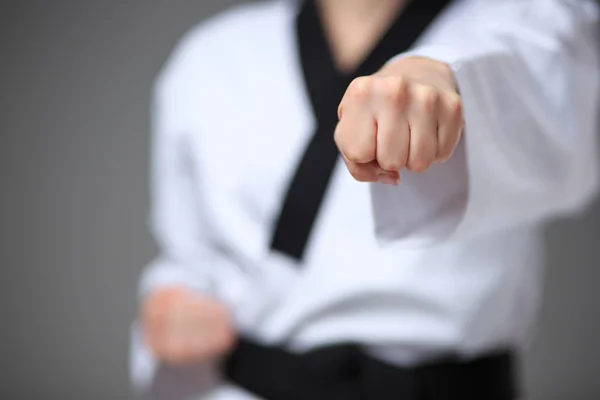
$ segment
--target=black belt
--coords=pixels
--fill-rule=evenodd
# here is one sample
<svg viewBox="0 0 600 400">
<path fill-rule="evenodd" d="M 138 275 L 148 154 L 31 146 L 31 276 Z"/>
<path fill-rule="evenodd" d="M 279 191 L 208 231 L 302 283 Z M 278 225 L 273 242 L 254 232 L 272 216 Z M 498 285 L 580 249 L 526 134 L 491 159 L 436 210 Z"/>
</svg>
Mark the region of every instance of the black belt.
<svg viewBox="0 0 600 400">
<path fill-rule="evenodd" d="M 335 345 L 300 354 L 294 354 L 277 347 L 267 347 L 242 338 L 236 349 L 225 362 L 225 374 L 231 382 L 266 400 L 461 400 L 514 400 L 516 396 L 516 378 L 512 352 L 499 352 L 468 361 L 447 359 L 412 368 L 401 368 L 392 366 L 368 356 L 356 345 Z"/>
</svg>

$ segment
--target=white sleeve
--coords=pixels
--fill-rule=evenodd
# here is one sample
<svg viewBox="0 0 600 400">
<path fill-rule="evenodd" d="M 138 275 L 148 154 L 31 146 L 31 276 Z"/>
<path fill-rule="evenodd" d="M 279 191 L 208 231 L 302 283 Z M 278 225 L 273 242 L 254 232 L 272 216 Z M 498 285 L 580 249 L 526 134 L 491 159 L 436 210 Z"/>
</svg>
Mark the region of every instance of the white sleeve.
<svg viewBox="0 0 600 400">
<path fill-rule="evenodd" d="M 466 128 L 458 157 L 464 157 L 467 186 L 460 215 L 453 223 L 453 229 L 432 231 L 424 235 L 436 240 L 479 235 L 514 227 L 542 223 L 554 217 L 573 214 L 585 208 L 595 196 L 598 186 L 597 144 L 599 104 L 598 6 L 595 2 L 583 0 L 504 0 L 500 1 L 479 1 L 477 9 L 464 23 L 470 26 L 454 36 L 449 36 L 399 56 L 418 55 L 446 62 L 452 67 L 463 99 Z M 392 207 L 390 189 L 373 189 L 375 207 Z M 376 218 L 394 220 L 389 210 L 376 210 Z M 446 175 L 440 186 L 451 190 L 455 177 Z M 399 230 L 395 239 L 409 238 L 410 230 Z M 394 189 L 398 194 L 407 189 L 402 186 Z"/>
<path fill-rule="evenodd" d="M 143 271 L 139 284 L 139 297 L 140 301 L 150 292 L 158 288 L 174 285 L 184 286 L 196 291 L 210 291 L 210 271 L 215 263 L 215 252 L 211 250 L 207 234 L 210 230 L 203 221 L 207 220 L 202 216 L 201 195 L 188 140 L 191 128 L 188 117 L 190 105 L 187 74 L 181 69 L 187 64 L 182 59 L 187 53 L 180 49 L 159 78 L 155 87 L 152 112 L 151 192 L 151 207 L 150 226 L 160 254 Z M 130 364 L 132 383 L 137 394 L 142 398 L 178 400 L 199 392 L 203 387 L 206 374 L 201 372 L 204 366 L 193 366 L 189 368 L 173 368 L 156 362 L 143 340 L 138 322 L 132 326 Z"/>
<path fill-rule="evenodd" d="M 210 253 L 208 246 L 207 228 L 203 222 L 199 181 L 188 141 L 189 128 L 185 123 L 185 92 L 168 80 L 159 80 L 154 98 L 153 115 L 153 127 L 151 159 L 151 205 L 150 226 L 160 254 L 145 270 L 141 278 L 139 292 L 142 297 L 155 288 L 174 284 L 183 285 L 196 290 L 205 290 L 207 283 L 207 259 Z"/>
</svg>

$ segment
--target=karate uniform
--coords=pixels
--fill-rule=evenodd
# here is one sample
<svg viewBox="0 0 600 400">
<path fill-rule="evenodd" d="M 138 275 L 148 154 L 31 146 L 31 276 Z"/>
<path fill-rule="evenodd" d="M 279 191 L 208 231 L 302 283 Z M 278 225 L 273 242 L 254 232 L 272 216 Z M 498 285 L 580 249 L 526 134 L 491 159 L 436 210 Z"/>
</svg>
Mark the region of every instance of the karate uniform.
<svg viewBox="0 0 600 400">
<path fill-rule="evenodd" d="M 185 35 L 155 84 L 152 174 L 152 228 L 161 253 L 142 273 L 139 298 L 160 287 L 179 285 L 216 296 L 231 307 L 239 334 L 256 342 L 298 353 L 341 343 L 358 343 L 366 354 L 390 365 L 409 369 L 450 353 L 467 360 L 505 348 L 518 353 L 529 340 L 539 302 L 543 255 L 542 226 L 554 218 L 581 212 L 594 198 L 598 188 L 597 146 L 600 70 L 597 36 L 598 6 L 591 0 L 457 0 L 446 5 L 408 51 L 389 52 L 395 35 L 385 36 L 373 59 L 382 58 L 381 66 L 392 58 L 418 54 L 451 64 L 464 104 L 466 132 L 450 160 L 418 175 L 402 170 L 402 184 L 398 187 L 355 182 L 338 156 L 329 171 L 320 170 L 320 158 L 306 159 L 316 135 L 328 134 L 329 155 L 334 133 L 326 131 L 332 111 L 319 109 L 319 98 L 328 94 L 332 62 L 318 20 L 302 1 L 277 1 L 239 6 L 205 22 Z M 199 398 L 215 400 L 243 400 L 261 398 L 225 380 L 213 379 L 219 368 L 208 364 L 183 370 L 159 365 L 151 356 L 135 323 L 132 334 L 132 379 L 141 392 L 155 391 L 155 398 Z"/>
</svg>

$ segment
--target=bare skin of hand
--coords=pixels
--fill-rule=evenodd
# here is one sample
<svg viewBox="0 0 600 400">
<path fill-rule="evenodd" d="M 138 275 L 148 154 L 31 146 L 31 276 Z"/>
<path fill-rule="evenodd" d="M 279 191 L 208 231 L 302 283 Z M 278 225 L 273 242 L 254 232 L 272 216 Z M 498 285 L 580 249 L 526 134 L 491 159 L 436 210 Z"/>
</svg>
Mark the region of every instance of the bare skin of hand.
<svg viewBox="0 0 600 400">
<path fill-rule="evenodd" d="M 448 65 L 431 59 L 420 57 L 406 57 L 390 63 L 374 75 L 355 79 L 348 88 L 340 104 L 338 111 L 339 122 L 335 134 L 336 143 L 352 176 L 360 182 L 377 182 L 396 185 L 400 182 L 400 171 L 405 168 L 412 172 L 425 172 L 434 163 L 443 163 L 451 157 L 460 139 L 464 126 L 462 102 L 453 73 Z"/>
<path fill-rule="evenodd" d="M 142 306 L 141 313 L 141 320 L 146 341 L 152 351 L 158 359 L 168 364 L 180 366 L 201 362 L 225 354 L 231 350 L 235 343 L 236 334 L 229 310 L 223 303 L 214 298 L 198 294 L 185 288 L 176 287 L 157 290 L 149 295 Z"/>
</svg>

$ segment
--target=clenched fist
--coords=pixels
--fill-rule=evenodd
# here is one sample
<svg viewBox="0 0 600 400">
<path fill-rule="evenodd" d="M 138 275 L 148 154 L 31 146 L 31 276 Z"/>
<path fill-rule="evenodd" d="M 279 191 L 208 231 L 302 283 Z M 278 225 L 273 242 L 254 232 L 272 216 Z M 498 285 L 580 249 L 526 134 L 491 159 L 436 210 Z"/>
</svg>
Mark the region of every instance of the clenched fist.
<svg viewBox="0 0 600 400">
<path fill-rule="evenodd" d="M 172 365 L 182 365 L 203 361 L 226 353 L 233 347 L 235 340 L 235 332 L 230 314 L 226 306 L 217 300 L 206 296 L 201 296 L 185 288 L 174 287 L 158 290 L 150 294 L 142 306 L 141 317 L 145 339 L 150 348 L 157 358 Z"/>
<path fill-rule="evenodd" d="M 458 93 L 453 73 L 446 64 L 422 57 L 408 57 L 394 61 L 372 76 L 358 78 L 349 86 L 338 110 L 339 121 L 335 134 L 335 140 L 350 172 L 355 179 L 362 182 L 378 182 L 397 185 L 400 181 L 400 170 L 405 168 L 413 172 L 424 172 L 435 162 L 444 162 L 452 155 L 461 135 L 464 125 L 461 98 Z"/>
</svg>

